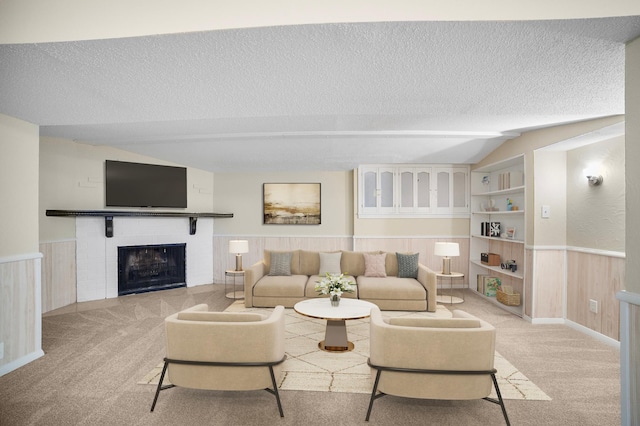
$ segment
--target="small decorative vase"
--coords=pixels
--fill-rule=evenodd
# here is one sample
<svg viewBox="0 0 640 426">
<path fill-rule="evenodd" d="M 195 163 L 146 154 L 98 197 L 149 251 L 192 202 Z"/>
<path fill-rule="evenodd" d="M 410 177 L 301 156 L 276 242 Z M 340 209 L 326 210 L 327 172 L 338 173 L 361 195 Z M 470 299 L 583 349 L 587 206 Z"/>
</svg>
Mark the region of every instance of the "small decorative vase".
<svg viewBox="0 0 640 426">
<path fill-rule="evenodd" d="M 338 307 L 340 302 L 340 296 L 338 295 L 332 295 L 331 297 L 330 295 L 331 306 L 334 307 Z"/>
</svg>

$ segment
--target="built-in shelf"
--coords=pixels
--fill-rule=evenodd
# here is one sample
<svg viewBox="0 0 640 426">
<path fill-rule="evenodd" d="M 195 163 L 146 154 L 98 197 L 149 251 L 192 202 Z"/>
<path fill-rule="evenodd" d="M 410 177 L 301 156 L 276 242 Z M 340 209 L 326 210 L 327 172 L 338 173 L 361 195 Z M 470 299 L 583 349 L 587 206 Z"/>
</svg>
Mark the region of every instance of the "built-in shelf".
<svg viewBox="0 0 640 426">
<path fill-rule="evenodd" d="M 520 193 L 524 191 L 525 187 L 523 186 L 518 186 L 516 187 L 512 187 L 507 189 L 491 191 L 475 193 L 470 194 L 473 196 L 491 196 L 504 195 Z"/>
<path fill-rule="evenodd" d="M 476 211 L 472 212 L 472 214 L 493 215 L 513 215 L 524 214 L 525 210 L 515 210 L 509 211 L 505 210 L 499 211 L 501 210 L 497 210 L 495 211 Z"/>
<path fill-rule="evenodd" d="M 473 238 L 476 238 L 489 240 L 496 241 L 500 241 L 519 244 L 524 244 L 524 240 L 511 239 L 499 237 L 491 237 L 480 235 L 472 235 Z"/>
<path fill-rule="evenodd" d="M 516 278 L 521 280 L 525 278 L 523 276 L 522 274 L 517 272 L 513 272 L 512 273 L 510 269 L 503 269 L 499 266 L 489 266 L 485 264 L 484 264 L 479 260 L 471 260 L 471 263 L 482 267 L 488 270 L 508 276 Z"/>
<path fill-rule="evenodd" d="M 197 218 L 201 217 L 214 218 L 233 218 L 233 213 L 189 212 L 146 211 L 125 210 L 46 210 L 46 216 L 57 217 L 105 217 L 105 236 L 110 239 L 113 235 L 113 217 L 160 217 L 189 218 L 189 231 L 190 235 L 195 235 L 196 229 Z"/>
<path fill-rule="evenodd" d="M 501 303 L 494 297 L 488 297 L 478 292 L 474 289 L 469 289 L 477 294 L 481 296 L 486 300 L 490 302 L 515 315 L 522 317 L 523 315 L 523 311 L 522 306 L 511 306 Z"/>
</svg>

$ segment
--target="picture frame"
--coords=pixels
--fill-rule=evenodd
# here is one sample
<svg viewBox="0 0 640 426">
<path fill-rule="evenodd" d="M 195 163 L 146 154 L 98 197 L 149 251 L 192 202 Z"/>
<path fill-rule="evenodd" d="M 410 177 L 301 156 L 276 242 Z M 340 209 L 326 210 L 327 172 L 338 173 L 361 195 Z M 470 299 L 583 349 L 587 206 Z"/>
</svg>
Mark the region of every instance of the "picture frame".
<svg viewBox="0 0 640 426">
<path fill-rule="evenodd" d="M 321 183 L 263 183 L 263 224 L 288 225 L 321 225 Z"/>
<path fill-rule="evenodd" d="M 505 231 L 505 237 L 508 239 L 515 239 L 516 229 L 515 227 L 507 227 Z"/>
</svg>

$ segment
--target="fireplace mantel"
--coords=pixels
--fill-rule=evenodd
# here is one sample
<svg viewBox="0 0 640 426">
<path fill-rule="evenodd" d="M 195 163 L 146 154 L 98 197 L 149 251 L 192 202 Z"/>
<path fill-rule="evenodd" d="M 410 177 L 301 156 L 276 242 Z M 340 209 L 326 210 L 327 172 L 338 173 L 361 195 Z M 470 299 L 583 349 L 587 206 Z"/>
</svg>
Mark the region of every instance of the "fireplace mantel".
<svg viewBox="0 0 640 426">
<path fill-rule="evenodd" d="M 59 217 L 105 217 L 105 236 L 109 238 L 113 237 L 113 217 L 176 217 L 178 218 L 189 217 L 189 231 L 190 235 L 195 235 L 196 231 L 197 217 L 218 218 L 233 218 L 233 213 L 189 212 L 146 211 L 108 210 L 46 210 L 46 216 Z"/>
</svg>

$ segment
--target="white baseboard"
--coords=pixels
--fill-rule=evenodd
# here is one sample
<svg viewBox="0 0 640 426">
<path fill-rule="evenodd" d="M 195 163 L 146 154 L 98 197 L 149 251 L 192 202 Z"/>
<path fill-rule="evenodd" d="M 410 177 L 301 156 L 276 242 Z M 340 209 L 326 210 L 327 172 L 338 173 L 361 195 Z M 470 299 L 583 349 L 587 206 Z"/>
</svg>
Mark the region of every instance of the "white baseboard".
<svg viewBox="0 0 640 426">
<path fill-rule="evenodd" d="M 42 350 L 38 350 L 22 357 L 7 364 L 0 366 L 0 377 L 13 371 L 45 355 Z"/>
<path fill-rule="evenodd" d="M 568 326 L 586 334 L 604 343 L 614 347 L 620 350 L 620 342 L 616 340 L 595 331 L 569 320 L 565 320 L 565 324 Z"/>
<path fill-rule="evenodd" d="M 533 324 L 561 324 L 566 325 L 565 319 L 561 318 L 536 318 L 529 321 Z"/>
<path fill-rule="evenodd" d="M 567 319 L 559 318 L 536 318 L 529 321 L 533 324 L 562 324 L 570 327 L 578 331 L 588 335 L 604 343 L 614 347 L 620 349 L 620 342 L 616 340 L 597 332 L 579 324 Z"/>
</svg>

